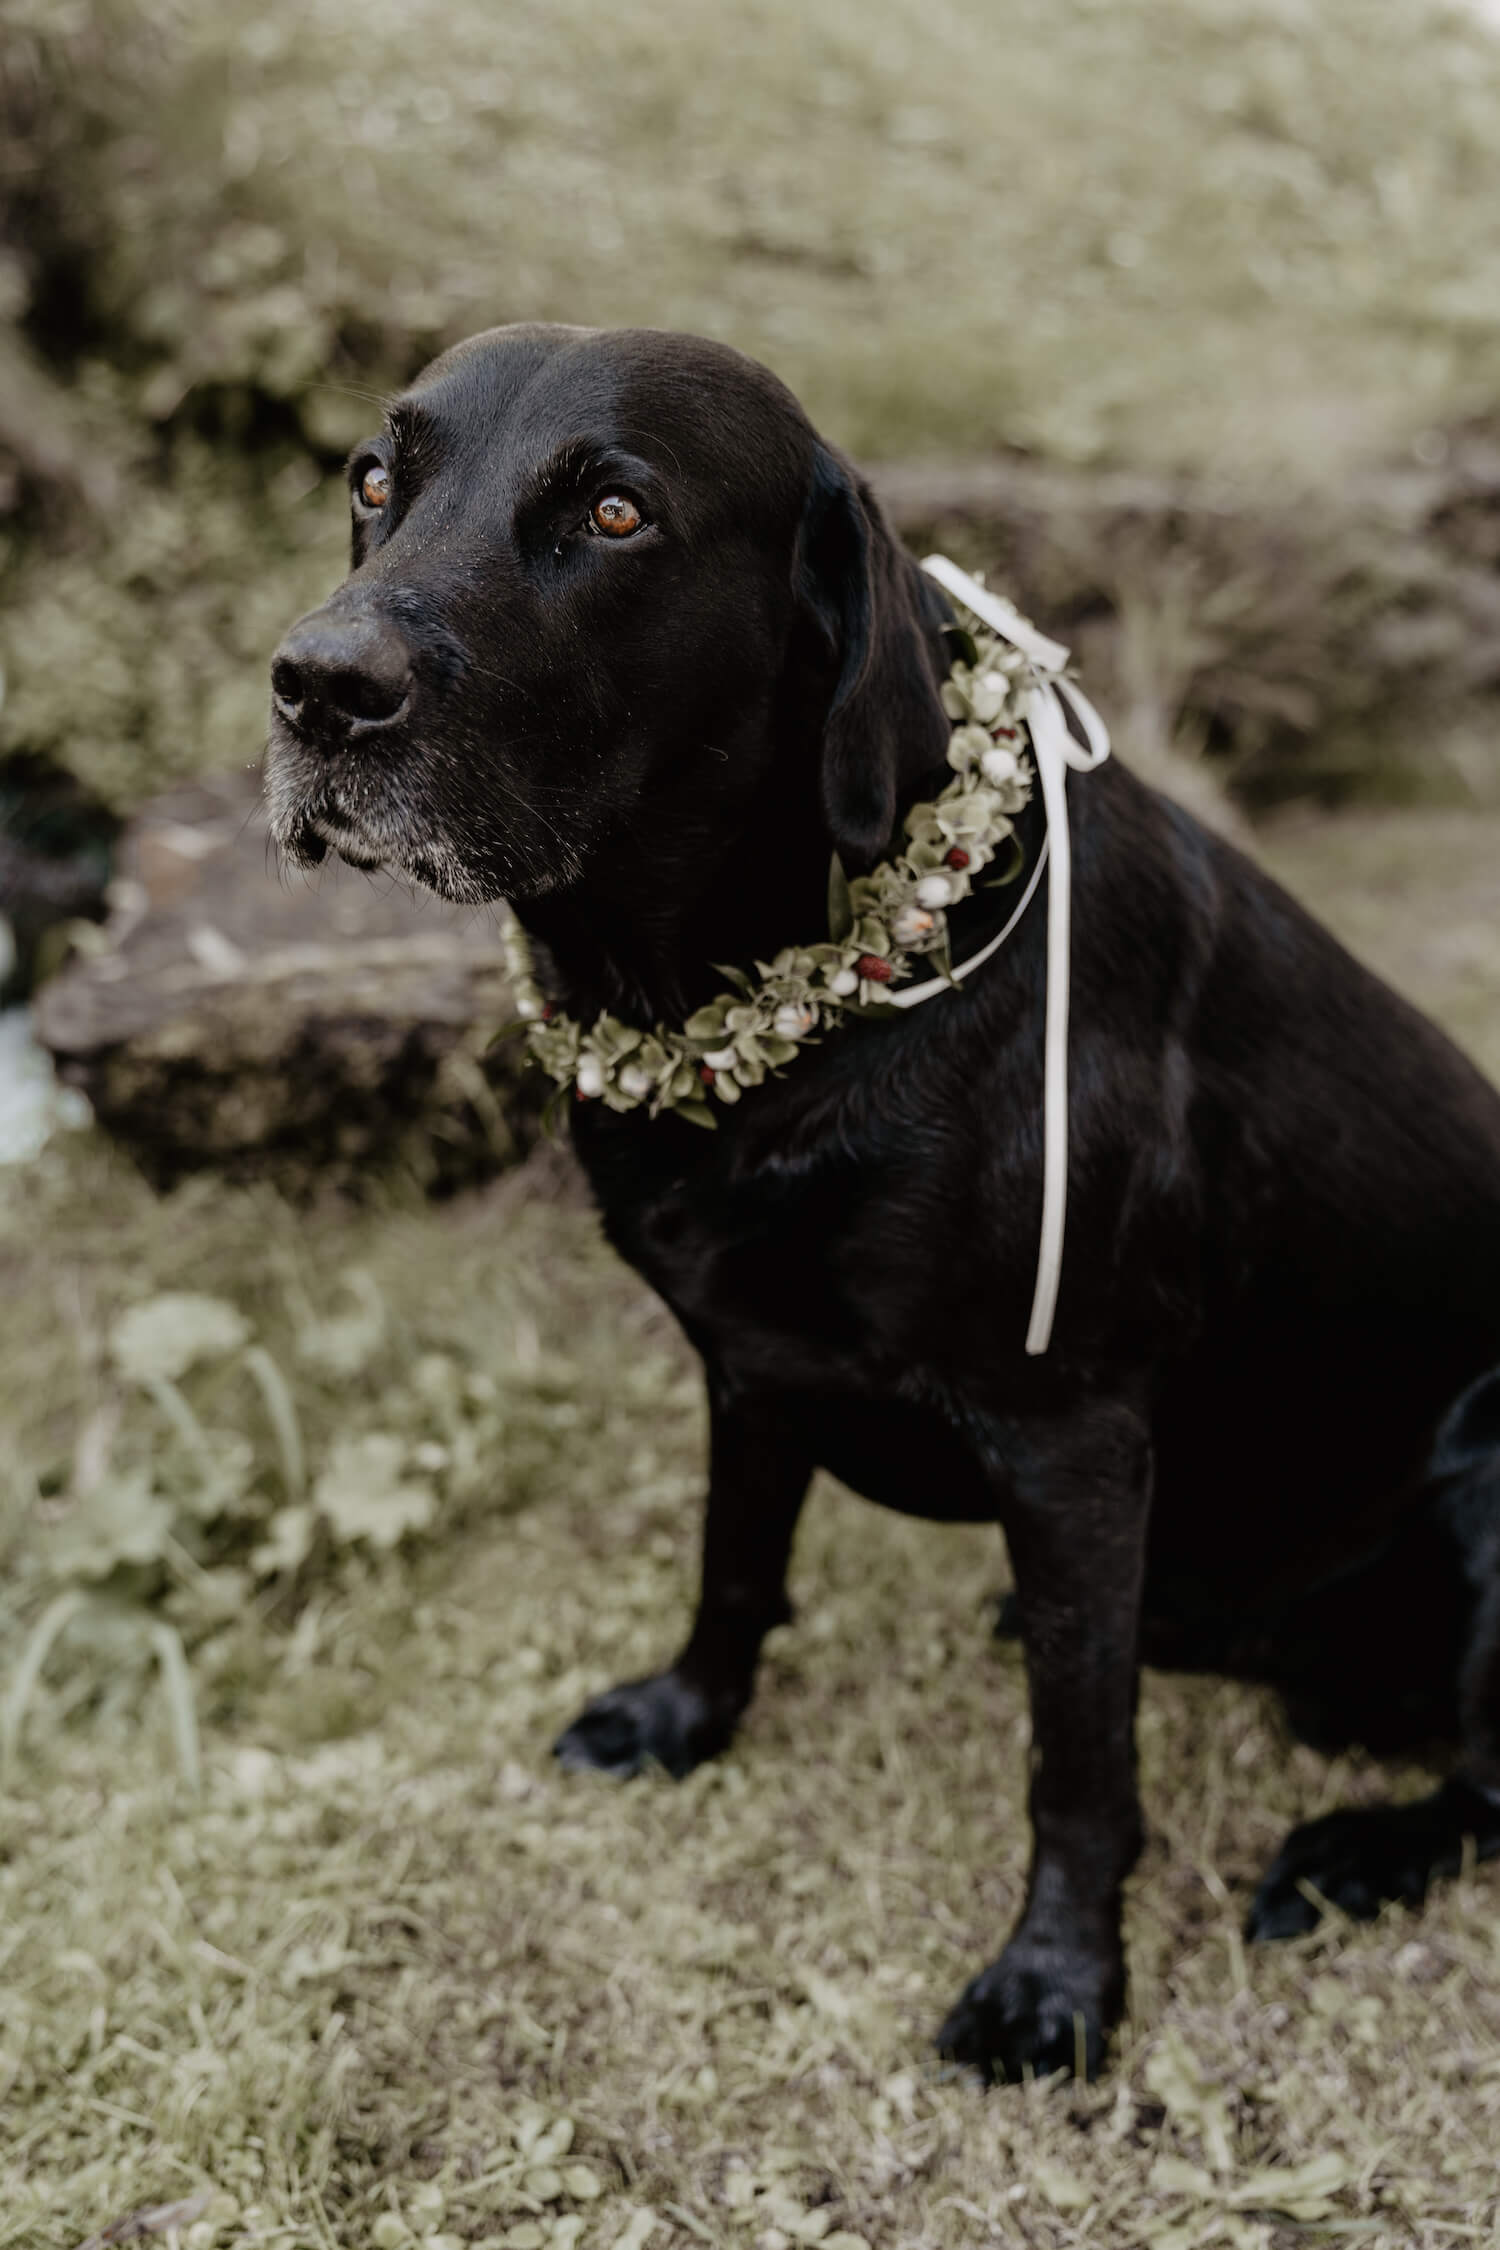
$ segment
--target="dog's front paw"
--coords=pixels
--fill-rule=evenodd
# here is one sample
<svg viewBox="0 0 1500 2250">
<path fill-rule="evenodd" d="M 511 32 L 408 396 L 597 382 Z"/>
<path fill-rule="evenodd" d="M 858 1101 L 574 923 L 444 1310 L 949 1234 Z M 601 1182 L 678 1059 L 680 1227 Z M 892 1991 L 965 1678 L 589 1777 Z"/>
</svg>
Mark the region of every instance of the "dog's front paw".
<svg viewBox="0 0 1500 2250">
<path fill-rule="evenodd" d="M 674 1670 L 620 1685 L 594 1699 L 554 1745 L 554 1754 L 568 1770 L 600 1770 L 622 1779 L 638 1774 L 654 1763 L 679 1780 L 728 1745 L 738 1714 L 716 1704 Z"/>
<path fill-rule="evenodd" d="M 1279 1939 L 1303 1934 L 1316 1927 L 1324 1900 L 1356 1919 L 1372 1919 L 1387 1902 L 1421 1903 L 1433 1877 L 1456 1874 L 1462 1866 L 1465 1836 L 1472 1836 L 1481 1859 L 1500 1851 L 1500 1805 L 1459 1780 L 1450 1780 L 1428 1797 L 1403 1805 L 1340 1810 L 1294 1828 L 1261 1882 L 1246 1923 L 1251 1939 Z"/>
<path fill-rule="evenodd" d="M 1060 2069 L 1094 2079 L 1102 2066 L 1109 2029 L 1118 2014 L 1119 1973 L 1100 1974 L 1088 1959 L 1072 1960 L 1014 1944 L 970 1983 L 938 2033 L 937 2048 L 944 2057 L 977 2068 L 990 2083 L 1046 2076 Z"/>
</svg>

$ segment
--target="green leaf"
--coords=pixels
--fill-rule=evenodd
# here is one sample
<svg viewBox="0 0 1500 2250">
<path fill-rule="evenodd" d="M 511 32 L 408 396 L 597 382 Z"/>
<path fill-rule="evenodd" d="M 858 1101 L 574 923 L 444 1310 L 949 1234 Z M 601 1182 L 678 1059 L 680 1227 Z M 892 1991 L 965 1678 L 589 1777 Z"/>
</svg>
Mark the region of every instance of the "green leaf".
<svg viewBox="0 0 1500 2250">
<path fill-rule="evenodd" d="M 829 937 L 834 944 L 842 944 L 847 938 L 853 926 L 854 914 L 848 878 L 836 851 L 831 857 L 828 884 L 827 904 Z"/>
<path fill-rule="evenodd" d="M 999 875 L 992 875 L 987 878 L 986 887 L 1004 887 L 1014 882 L 1023 870 L 1026 862 L 1026 856 L 1018 836 L 1012 831 L 1005 841 L 1006 863 Z M 999 850 L 992 865 L 999 865 Z"/>
<path fill-rule="evenodd" d="M 252 1567 L 259 1576 L 267 1577 L 296 1571 L 310 1552 L 315 1529 L 315 1512 L 311 1506 L 297 1505 L 280 1509 L 270 1518 L 269 1539 L 253 1548 L 250 1559 Z"/>
<path fill-rule="evenodd" d="M 408 1531 L 426 1529 L 436 1512 L 433 1491 L 426 1481 L 402 1477 L 407 1446 L 401 1438 L 389 1433 L 373 1432 L 360 1437 L 335 1440 L 328 1465 L 315 1481 L 314 1501 L 339 1541 L 363 1538 L 379 1550 L 393 1548 Z"/>
<path fill-rule="evenodd" d="M 355 1311 L 304 1324 L 297 1332 L 298 1357 L 327 1376 L 346 1379 L 361 1373 L 383 1344 L 386 1333 L 386 1309 L 384 1299 L 372 1275 L 361 1266 L 348 1267 L 341 1278 L 345 1293 L 355 1301 Z"/>
<path fill-rule="evenodd" d="M 717 1130 L 717 1120 L 705 1102 L 695 1100 L 678 1102 L 673 1105 L 672 1113 L 691 1125 L 710 1130 Z"/>
<path fill-rule="evenodd" d="M 689 1017 L 684 1025 L 684 1033 L 689 1039 L 715 1041 L 724 1030 L 729 1004 L 721 998 L 702 1007 Z"/>
<path fill-rule="evenodd" d="M 972 634 L 960 624 L 950 622 L 941 628 L 951 659 L 960 660 L 972 669 L 977 665 L 979 656 L 978 646 Z"/>
<path fill-rule="evenodd" d="M 109 1340 L 111 1354 L 120 1373 L 142 1384 L 154 1378 L 176 1381 L 200 1360 L 220 1356 L 243 1346 L 251 1329 L 236 1307 L 223 1299 L 191 1292 L 166 1292 L 128 1309 L 114 1323 Z"/>
<path fill-rule="evenodd" d="M 145 1566 L 158 1562 L 166 1550 L 176 1511 L 172 1503 L 155 1494 L 149 1469 L 138 1468 L 113 1477 L 89 1494 L 60 1526 L 53 1558 L 56 1567 L 70 1577 L 102 1581 L 120 1564 Z"/>
</svg>

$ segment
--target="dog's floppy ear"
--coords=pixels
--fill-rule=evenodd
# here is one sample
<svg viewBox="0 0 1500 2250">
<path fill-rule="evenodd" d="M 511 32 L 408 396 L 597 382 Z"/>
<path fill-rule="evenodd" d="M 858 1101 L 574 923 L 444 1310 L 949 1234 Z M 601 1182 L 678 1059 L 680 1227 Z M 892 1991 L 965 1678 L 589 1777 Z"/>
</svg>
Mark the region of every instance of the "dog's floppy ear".
<svg viewBox="0 0 1500 2250">
<path fill-rule="evenodd" d="M 949 736 L 924 641 L 924 590 L 915 568 L 889 530 L 872 495 L 830 448 L 815 447 L 812 480 L 798 538 L 795 591 L 838 667 L 824 728 L 820 787 L 822 807 L 833 845 L 849 874 L 868 872 L 888 851 L 897 813 L 901 775 L 914 775 L 941 763 Z M 943 615 L 934 598 L 931 615 Z"/>
</svg>

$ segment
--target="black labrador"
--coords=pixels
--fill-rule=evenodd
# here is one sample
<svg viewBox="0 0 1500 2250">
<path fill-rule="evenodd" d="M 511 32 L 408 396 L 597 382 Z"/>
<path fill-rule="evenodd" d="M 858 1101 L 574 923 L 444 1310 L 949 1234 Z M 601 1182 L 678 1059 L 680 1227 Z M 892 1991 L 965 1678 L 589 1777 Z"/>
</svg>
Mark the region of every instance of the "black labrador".
<svg viewBox="0 0 1500 2250">
<path fill-rule="evenodd" d="M 573 1102 L 572 1129 L 612 1241 L 671 1305 L 706 1366 L 712 1437 L 700 1611 L 675 1664 L 596 1699 L 557 1746 L 568 1765 L 684 1774 L 731 1740 L 767 1629 L 788 1617 L 784 1572 L 806 1486 L 820 1464 L 878 1503 L 943 1520 L 997 1520 L 1009 1544 L 1033 1710 L 1031 1879 L 1021 1922 L 942 2026 L 940 2047 L 996 2076 L 1097 2064 L 1122 2004 L 1121 1889 L 1142 1841 L 1132 1742 L 1139 1663 L 1169 1662 L 1272 1680 L 1313 1738 L 1383 1747 L 1447 1736 L 1462 1746 L 1450 1779 L 1416 1804 L 1334 1814 L 1294 1830 L 1257 1891 L 1249 1931 L 1275 1937 L 1312 1926 L 1318 1896 L 1361 1916 L 1500 1846 L 1500 1098 L 1439 1032 L 1360 966 L 1248 861 L 1114 762 L 1075 782 L 1070 1213 L 1052 1348 L 1025 1354 L 1041 1202 L 1045 900 L 971 982 L 895 1020 L 847 1023 L 703 1132 L 678 1119 Z M 435 362 L 352 457 L 353 572 L 277 652 L 268 778 L 275 833 L 288 860 L 390 866 L 456 901 L 508 900 L 545 951 L 560 1005 L 671 1026 L 724 985 L 721 970 L 824 935 L 830 850 L 862 872 L 893 848 L 904 809 L 944 784 L 949 608 L 893 537 L 868 489 L 768 371 L 718 344 L 670 333 L 514 326 L 474 337 Z M 956 960 L 998 928 L 1013 893 L 984 891 L 953 914 Z M 1040 846 L 1040 802 L 1021 821 L 1028 858 Z"/>
</svg>

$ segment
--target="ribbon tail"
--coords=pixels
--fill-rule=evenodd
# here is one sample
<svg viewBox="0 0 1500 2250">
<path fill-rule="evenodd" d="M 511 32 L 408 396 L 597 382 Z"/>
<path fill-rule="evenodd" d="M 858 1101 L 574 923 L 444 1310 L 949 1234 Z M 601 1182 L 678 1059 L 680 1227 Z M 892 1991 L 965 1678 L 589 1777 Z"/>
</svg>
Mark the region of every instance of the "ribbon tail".
<svg viewBox="0 0 1500 2250">
<path fill-rule="evenodd" d="M 1071 849 L 1066 800 L 1066 778 L 1070 738 L 1061 706 L 1050 682 L 1029 691 L 1025 713 L 1033 744 L 1046 814 L 1050 852 L 1044 1052 L 1044 1159 L 1042 1216 L 1037 1276 L 1025 1347 L 1028 1356 L 1041 1356 L 1049 1347 L 1059 1288 L 1064 1241 L 1068 1177 L 1068 1039 L 1070 978 Z"/>
</svg>

